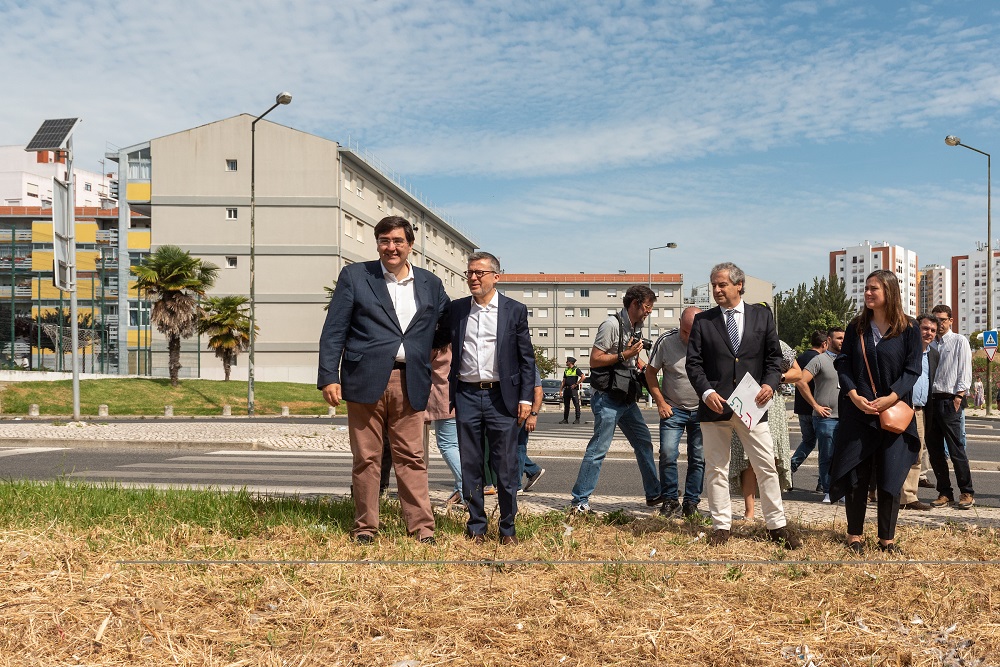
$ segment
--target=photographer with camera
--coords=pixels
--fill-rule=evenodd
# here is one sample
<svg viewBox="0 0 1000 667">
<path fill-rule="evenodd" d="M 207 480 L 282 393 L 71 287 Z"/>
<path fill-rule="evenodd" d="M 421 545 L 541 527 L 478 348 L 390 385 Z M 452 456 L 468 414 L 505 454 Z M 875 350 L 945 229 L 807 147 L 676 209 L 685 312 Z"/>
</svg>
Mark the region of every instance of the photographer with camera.
<svg viewBox="0 0 1000 667">
<path fill-rule="evenodd" d="M 578 476 L 572 491 L 572 512 L 576 514 L 590 513 L 589 499 L 596 487 L 602 464 L 610 447 L 616 426 L 620 428 L 634 450 L 643 484 L 647 506 L 656 507 L 662 503 L 650 432 L 636 402 L 641 395 L 639 353 L 652 345 L 641 336 L 642 323 L 652 310 L 656 297 L 652 290 L 644 285 L 634 285 L 627 290 L 623 299 L 624 308 L 617 314 L 609 317 L 598 328 L 590 358 L 591 368 L 591 385 L 594 391 L 591 401 L 591 409 L 594 414 L 594 432 L 587 446 Z"/>
</svg>

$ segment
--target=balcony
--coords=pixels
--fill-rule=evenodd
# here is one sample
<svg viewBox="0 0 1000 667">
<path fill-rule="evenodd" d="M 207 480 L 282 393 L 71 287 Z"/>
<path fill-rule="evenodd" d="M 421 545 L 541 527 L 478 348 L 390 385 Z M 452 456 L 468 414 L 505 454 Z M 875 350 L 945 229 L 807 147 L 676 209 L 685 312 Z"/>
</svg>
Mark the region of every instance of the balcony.
<svg viewBox="0 0 1000 667">
<path fill-rule="evenodd" d="M 118 234 L 117 230 L 97 230 L 95 236 L 96 243 L 100 245 L 117 245 L 118 239 Z"/>
<path fill-rule="evenodd" d="M 26 285 L 27 286 L 15 286 L 14 293 L 15 298 L 20 297 L 24 297 L 31 298 L 32 294 L 31 287 Z M 5 298 L 11 298 L 11 286 L 7 285 L 0 285 L 0 299 Z"/>
</svg>

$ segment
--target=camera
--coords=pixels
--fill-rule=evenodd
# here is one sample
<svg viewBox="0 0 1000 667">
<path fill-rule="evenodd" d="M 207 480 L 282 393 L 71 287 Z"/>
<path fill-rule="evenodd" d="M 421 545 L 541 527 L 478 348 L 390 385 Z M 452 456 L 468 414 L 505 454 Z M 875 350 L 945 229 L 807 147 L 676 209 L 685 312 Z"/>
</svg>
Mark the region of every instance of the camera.
<svg viewBox="0 0 1000 667">
<path fill-rule="evenodd" d="M 651 350 L 653 344 L 650 339 L 643 338 L 640 336 L 633 336 L 629 342 L 629 347 L 633 346 L 637 342 L 641 341 L 643 349 L 648 352 Z"/>
</svg>

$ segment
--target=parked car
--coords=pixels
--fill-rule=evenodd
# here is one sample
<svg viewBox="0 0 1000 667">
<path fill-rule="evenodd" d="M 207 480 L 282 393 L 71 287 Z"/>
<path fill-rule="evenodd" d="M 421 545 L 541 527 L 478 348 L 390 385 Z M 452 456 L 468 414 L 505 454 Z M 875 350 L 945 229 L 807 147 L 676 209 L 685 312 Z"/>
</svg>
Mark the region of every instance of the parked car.
<svg viewBox="0 0 1000 667">
<path fill-rule="evenodd" d="M 580 398 L 581 404 L 585 406 L 589 406 L 592 394 L 592 388 L 589 379 L 583 382 L 581 386 L 580 394 Z"/>
<path fill-rule="evenodd" d="M 554 403 L 559 404 L 561 400 L 560 390 L 561 386 L 561 380 L 555 379 L 542 379 L 543 398 L 543 402 L 548 403 Z"/>
</svg>

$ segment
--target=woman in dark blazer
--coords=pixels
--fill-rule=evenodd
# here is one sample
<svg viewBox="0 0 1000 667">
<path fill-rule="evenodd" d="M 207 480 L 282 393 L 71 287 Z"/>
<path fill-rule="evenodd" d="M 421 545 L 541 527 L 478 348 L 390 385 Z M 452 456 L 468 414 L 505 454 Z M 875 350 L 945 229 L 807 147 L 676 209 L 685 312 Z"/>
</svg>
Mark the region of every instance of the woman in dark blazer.
<svg viewBox="0 0 1000 667">
<path fill-rule="evenodd" d="M 877 487 L 879 548 L 883 551 L 898 552 L 894 539 L 902 486 L 911 465 L 915 462 L 919 452 L 919 442 L 914 419 L 902 435 L 881 429 L 878 414 L 901 400 L 912 406 L 911 391 L 921 372 L 922 346 L 918 328 L 903 310 L 898 279 L 892 271 L 878 270 L 867 276 L 864 293 L 864 306 L 847 328 L 841 353 L 835 362 L 840 381 L 839 420 L 831 469 L 831 499 L 835 502 L 845 497 L 848 526 L 847 547 L 858 554 L 864 551 L 863 529 L 870 480 L 875 477 Z M 871 383 L 862 353 L 862 335 L 875 386 Z"/>
</svg>

